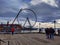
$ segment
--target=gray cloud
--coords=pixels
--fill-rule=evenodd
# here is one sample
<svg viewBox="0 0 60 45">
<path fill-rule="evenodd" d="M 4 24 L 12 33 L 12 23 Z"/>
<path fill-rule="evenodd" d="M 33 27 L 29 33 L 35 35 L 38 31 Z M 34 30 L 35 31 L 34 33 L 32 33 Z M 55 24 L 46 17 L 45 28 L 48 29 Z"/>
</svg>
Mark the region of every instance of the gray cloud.
<svg viewBox="0 0 60 45">
<path fill-rule="evenodd" d="M 41 22 L 49 22 L 56 19 L 60 19 L 60 0 L 56 0 L 57 4 L 58 4 L 58 8 L 47 4 L 47 3 L 44 3 L 44 2 L 40 3 L 36 5 L 32 5 L 31 3 L 29 3 L 30 1 L 22 1 L 22 0 L 9 0 L 9 1 L 8 0 L 0 0 L 0 17 L 15 17 L 17 14 L 20 8 L 25 8 L 25 6 L 28 8 L 32 9 L 32 10 L 34 10 L 34 12 L 36 12 L 37 15 L 38 21 L 41 21 Z M 33 17 L 32 16 L 30 18 L 32 19 Z M 24 18 L 25 16 L 23 16 Z M 24 5 L 26 5 L 24 6 Z"/>
<path fill-rule="evenodd" d="M 59 7 L 58 8 L 56 7 L 51 6 L 45 3 L 41 3 L 30 7 L 32 9 L 36 12 L 38 19 L 38 21 L 47 22 L 49 22 L 56 19 L 60 19 L 60 5 L 58 5 Z M 40 20 L 39 18 L 40 16 Z M 55 13 L 55 14 L 54 15 L 54 13 Z"/>
</svg>

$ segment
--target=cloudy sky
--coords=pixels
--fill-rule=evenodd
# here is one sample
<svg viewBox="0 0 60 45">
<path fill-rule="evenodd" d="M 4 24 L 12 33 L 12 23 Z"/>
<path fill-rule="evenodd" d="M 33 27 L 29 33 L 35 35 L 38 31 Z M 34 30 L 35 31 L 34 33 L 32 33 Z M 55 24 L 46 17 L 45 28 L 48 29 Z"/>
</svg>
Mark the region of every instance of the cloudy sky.
<svg viewBox="0 0 60 45">
<path fill-rule="evenodd" d="M 60 0 L 0 0 L 0 19 L 1 21 L 0 22 L 5 22 L 8 20 L 12 20 L 17 14 L 19 11 L 19 9 L 24 8 L 22 9 L 26 8 L 34 10 L 34 11 L 37 15 L 37 21 L 42 22 L 52 22 L 54 20 L 59 20 L 60 18 Z M 31 16 L 30 16 L 31 18 L 33 17 Z M 25 10 L 25 12 L 26 12 L 26 11 Z M 30 15 L 31 15 L 31 14 L 30 13 Z M 22 18 L 22 17 L 21 16 L 21 18 Z M 3 20 L 4 21 L 2 21 L 2 20 Z"/>
</svg>

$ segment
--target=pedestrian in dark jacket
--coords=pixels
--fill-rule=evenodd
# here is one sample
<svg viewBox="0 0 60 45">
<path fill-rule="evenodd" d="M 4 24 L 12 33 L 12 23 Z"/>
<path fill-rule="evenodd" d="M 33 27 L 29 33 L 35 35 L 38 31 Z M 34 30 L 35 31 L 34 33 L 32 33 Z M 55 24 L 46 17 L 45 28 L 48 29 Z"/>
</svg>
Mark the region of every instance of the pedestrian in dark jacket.
<svg viewBox="0 0 60 45">
<path fill-rule="evenodd" d="M 54 35 L 55 31 L 53 28 L 50 28 L 50 39 L 54 39 Z"/>
<path fill-rule="evenodd" d="M 60 37 L 60 30 L 58 28 L 58 34 Z"/>
<path fill-rule="evenodd" d="M 49 28 L 46 28 L 45 31 L 47 39 L 49 39 Z"/>
</svg>

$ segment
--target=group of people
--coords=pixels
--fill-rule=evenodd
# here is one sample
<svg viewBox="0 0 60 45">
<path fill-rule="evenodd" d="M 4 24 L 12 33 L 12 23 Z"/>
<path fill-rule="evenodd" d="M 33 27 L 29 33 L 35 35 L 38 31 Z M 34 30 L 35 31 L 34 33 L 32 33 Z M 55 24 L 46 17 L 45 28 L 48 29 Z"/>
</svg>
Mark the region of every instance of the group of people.
<svg viewBox="0 0 60 45">
<path fill-rule="evenodd" d="M 55 31 L 53 28 L 46 28 L 45 30 L 47 38 L 48 39 L 54 39 L 54 35 Z"/>
</svg>

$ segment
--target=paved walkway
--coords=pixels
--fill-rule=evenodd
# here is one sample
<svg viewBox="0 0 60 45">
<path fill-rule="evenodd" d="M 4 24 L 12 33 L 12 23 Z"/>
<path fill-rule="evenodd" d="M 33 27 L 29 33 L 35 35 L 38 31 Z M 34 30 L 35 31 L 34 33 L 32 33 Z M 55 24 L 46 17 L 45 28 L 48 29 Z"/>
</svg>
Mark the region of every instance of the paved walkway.
<svg viewBox="0 0 60 45">
<path fill-rule="evenodd" d="M 0 45 L 60 45 L 60 37 L 59 36 L 55 36 L 55 39 L 53 40 L 46 39 L 46 38 L 45 34 L 13 34 L 15 35 L 7 34 L 0 34 L 0 40 L 1 38 L 4 42 L 5 40 L 5 43 L 3 42 L 2 41 Z"/>
</svg>

